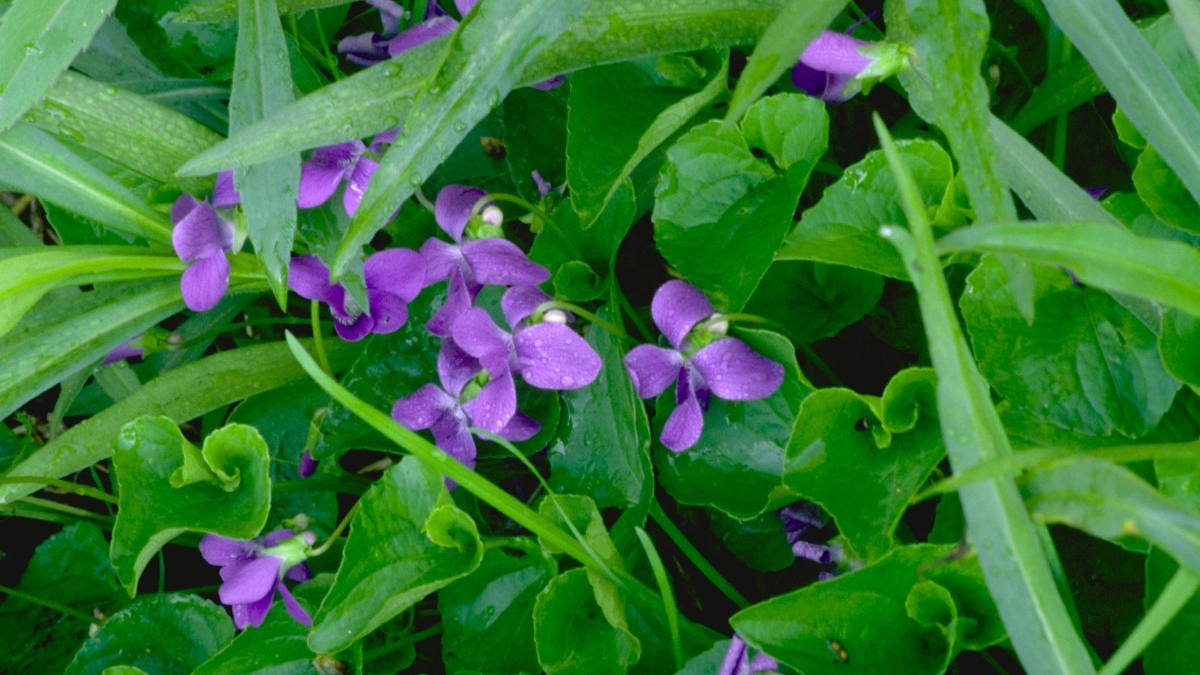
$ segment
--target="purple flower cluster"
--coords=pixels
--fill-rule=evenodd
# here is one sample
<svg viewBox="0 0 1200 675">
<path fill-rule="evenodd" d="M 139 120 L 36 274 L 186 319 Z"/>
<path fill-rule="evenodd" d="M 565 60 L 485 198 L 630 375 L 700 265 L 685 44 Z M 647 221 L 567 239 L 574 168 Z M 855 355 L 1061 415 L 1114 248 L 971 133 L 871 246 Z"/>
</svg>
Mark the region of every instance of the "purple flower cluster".
<svg viewBox="0 0 1200 675">
<path fill-rule="evenodd" d="M 295 620 L 305 625 L 311 625 L 312 621 L 308 614 L 296 601 L 283 582 L 284 578 L 299 582 L 310 580 L 311 574 L 305 562 L 308 548 L 316 541 L 311 531 L 297 535 L 292 530 L 280 529 L 254 540 L 236 540 L 209 533 L 204 536 L 198 547 L 205 561 L 220 568 L 219 572 L 223 582 L 218 591 L 221 602 L 231 606 L 235 626 L 240 630 L 250 626 L 259 627 L 270 609 L 276 590 L 281 595 L 289 613 Z"/>
<path fill-rule="evenodd" d="M 418 253 L 425 263 L 425 287 L 447 281 L 446 300 L 426 324 L 427 331 L 443 339 L 437 361 L 440 384 L 430 383 L 396 402 L 391 413 L 396 421 L 413 430 L 430 429 L 439 447 L 464 464 L 473 468 L 476 450 L 471 427 L 487 430 L 513 442 L 529 439 L 541 428 L 537 422 L 518 411 L 515 374 L 533 387 L 552 390 L 576 389 L 594 382 L 602 365 L 596 352 L 565 323 L 567 316 L 559 310 L 539 311 L 551 299 L 536 286 L 550 278 L 547 269 L 529 260 L 523 251 L 508 241 L 488 234 L 497 234 L 504 216 L 481 189 L 451 184 L 442 189 L 435 202 L 435 220 L 452 242 L 429 238 Z M 509 330 L 499 327 L 486 309 L 473 305 L 481 289 L 487 285 L 508 286 L 500 305 Z"/>
<path fill-rule="evenodd" d="M 674 383 L 677 406 L 668 418 L 661 436 L 661 444 L 676 452 L 688 449 L 698 441 L 703 430 L 703 416 L 712 395 L 727 400 L 753 400 L 770 396 L 783 382 L 784 371 L 781 365 L 758 354 L 739 339 L 725 336 L 728 324 L 715 314 L 712 305 L 703 293 L 684 281 L 672 280 L 660 287 L 652 300 L 651 317 L 672 346 L 641 345 L 630 351 L 623 360 L 637 393 L 642 398 L 656 397 Z"/>
</svg>

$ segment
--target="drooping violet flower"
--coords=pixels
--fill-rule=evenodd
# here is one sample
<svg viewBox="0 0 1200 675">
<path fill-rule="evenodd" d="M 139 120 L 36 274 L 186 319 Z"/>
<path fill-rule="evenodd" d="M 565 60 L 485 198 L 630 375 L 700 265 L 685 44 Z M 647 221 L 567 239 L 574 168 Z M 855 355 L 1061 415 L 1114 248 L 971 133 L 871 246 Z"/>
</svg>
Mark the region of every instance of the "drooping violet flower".
<svg viewBox="0 0 1200 675">
<path fill-rule="evenodd" d="M 734 634 L 718 675 L 752 675 L 776 670 L 780 667 L 777 661 L 764 653 L 758 653 L 752 660 L 749 656 L 749 646 L 739 635 Z"/>
<path fill-rule="evenodd" d="M 297 256 L 292 259 L 288 276 L 288 286 L 302 297 L 323 302 L 329 306 L 336 323 L 335 330 L 342 339 L 355 342 L 370 333 L 387 334 L 399 329 L 406 322 L 408 315 L 407 304 L 419 294 L 426 275 L 424 258 L 410 249 L 397 248 L 380 251 L 368 257 L 364 263 L 364 280 L 367 292 L 368 306 L 365 310 L 357 305 L 341 284 L 329 282 L 329 270 L 316 255 Z"/>
<path fill-rule="evenodd" d="M 307 478 L 312 476 L 319 464 L 318 460 L 314 459 L 310 451 L 305 450 L 301 455 L 298 466 L 298 475 L 302 478 Z"/>
<path fill-rule="evenodd" d="M 817 505 L 805 502 L 778 509 L 775 514 L 783 524 L 786 538 L 795 556 L 823 565 L 831 564 L 840 565 L 844 559 L 843 549 L 839 546 L 813 543 L 805 540 L 804 536 L 825 526 L 826 521 Z M 819 579 L 824 580 L 834 576 L 834 572 L 822 571 Z"/>
<path fill-rule="evenodd" d="M 171 210 L 171 219 L 174 226 L 172 237 L 175 252 L 182 260 L 193 263 L 182 274 L 181 289 L 185 304 L 193 311 L 206 311 L 215 307 L 227 290 L 230 271 L 230 266 L 225 253 L 233 250 L 234 236 L 233 225 L 221 217 L 207 200 L 199 202 L 190 194 L 183 194 L 174 203 Z"/>
<path fill-rule="evenodd" d="M 582 388 L 595 380 L 603 364 L 592 347 L 565 324 L 567 317 L 559 310 L 551 310 L 545 320 L 538 322 L 526 321 L 537 307 L 551 298 L 534 286 L 516 286 L 505 292 L 501 304 L 509 325 L 516 328 L 510 333 L 499 328 L 484 309 L 471 308 L 456 321 L 453 330 L 453 338 L 464 351 L 477 359 L 492 378 L 500 379 L 516 371 L 529 384 L 540 389 L 567 390 Z M 513 387 L 508 394 L 515 401 L 516 393 Z"/>
<path fill-rule="evenodd" d="M 449 279 L 446 300 L 425 326 L 430 332 L 439 337 L 450 337 L 455 321 L 470 308 L 482 285 L 536 285 L 549 279 L 549 271 L 530 260 L 515 244 L 497 236 L 471 236 L 475 234 L 498 234 L 503 218 L 502 212 L 493 205 L 487 206 L 473 224 L 473 233 L 468 231 L 472 208 L 488 194 L 479 188 L 449 184 L 439 192 L 435 202 L 435 218 L 439 227 L 450 236 L 452 244 L 431 237 L 419 250 L 427 264 L 425 286 Z"/>
<path fill-rule="evenodd" d="M 893 43 L 871 43 L 832 31 L 823 31 L 806 47 L 792 71 L 792 80 L 796 87 L 826 102 L 842 102 L 908 66 L 907 50 L 901 45 Z"/>
<path fill-rule="evenodd" d="M 305 562 L 307 556 L 306 551 L 316 540 L 311 531 L 296 535 L 292 530 L 280 529 L 253 540 L 236 540 L 209 533 L 199 543 L 199 551 L 206 562 L 220 567 L 220 575 L 224 583 L 219 587 L 218 594 L 222 603 L 231 606 L 235 625 L 239 630 L 251 626 L 257 627 L 261 625 L 272 603 L 275 591 L 279 591 L 290 614 L 297 621 L 305 625 L 311 625 L 311 618 L 290 593 L 283 582 L 285 578 L 300 582 L 306 581 L 312 577 Z"/>
<path fill-rule="evenodd" d="M 720 321 L 706 321 L 706 326 L 696 331 L 692 330 L 715 314 L 713 308 L 703 293 L 684 281 L 672 280 L 660 287 L 652 300 L 651 311 L 653 320 L 673 347 L 669 349 L 648 344 L 636 347 L 625 356 L 624 362 L 639 396 L 645 398 L 658 396 L 674 381 L 677 406 L 668 418 L 660 438 L 664 446 L 676 452 L 686 450 L 698 441 L 703 429 L 703 415 L 711 395 L 727 400 L 750 400 L 763 398 L 773 393 L 782 383 L 784 371 L 781 365 L 758 354 L 738 338 L 723 337 L 727 325 Z"/>
<path fill-rule="evenodd" d="M 309 159 L 302 163 L 297 204 L 298 208 L 314 208 L 327 202 L 344 179 L 347 184 L 343 196 L 343 206 L 348 216 L 354 215 L 368 186 L 369 180 L 378 167 L 378 162 L 367 156 L 368 151 L 375 154 L 382 152 L 384 144 L 394 143 L 397 133 L 397 129 L 375 135 L 369 147 L 359 140 L 322 147 L 315 149 Z"/>
<path fill-rule="evenodd" d="M 505 373 L 480 386 L 474 382 L 481 369 L 479 362 L 464 351 L 451 339 L 445 339 L 439 352 L 437 364 L 441 386 L 430 383 L 410 395 L 397 400 L 392 409 L 392 418 L 410 430 L 431 429 L 437 446 L 469 468 L 475 468 L 476 444 L 470 432 L 472 426 L 488 430 L 510 441 L 522 441 L 531 438 L 541 428 L 537 422 L 516 410 L 515 395 L 509 396 L 508 392 L 513 390 L 512 375 Z"/>
</svg>

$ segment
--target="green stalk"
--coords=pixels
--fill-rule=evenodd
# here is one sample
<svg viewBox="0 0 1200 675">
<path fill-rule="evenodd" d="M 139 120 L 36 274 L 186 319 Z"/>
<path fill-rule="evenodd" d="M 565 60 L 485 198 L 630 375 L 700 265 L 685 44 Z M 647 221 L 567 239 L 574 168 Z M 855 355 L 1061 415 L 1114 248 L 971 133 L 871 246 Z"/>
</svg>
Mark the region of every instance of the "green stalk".
<svg viewBox="0 0 1200 675">
<path fill-rule="evenodd" d="M 1150 644 L 1191 598 L 1200 586 L 1200 579 L 1186 568 L 1181 566 L 1133 631 L 1101 669 L 1097 675 L 1120 675 Z"/>
</svg>

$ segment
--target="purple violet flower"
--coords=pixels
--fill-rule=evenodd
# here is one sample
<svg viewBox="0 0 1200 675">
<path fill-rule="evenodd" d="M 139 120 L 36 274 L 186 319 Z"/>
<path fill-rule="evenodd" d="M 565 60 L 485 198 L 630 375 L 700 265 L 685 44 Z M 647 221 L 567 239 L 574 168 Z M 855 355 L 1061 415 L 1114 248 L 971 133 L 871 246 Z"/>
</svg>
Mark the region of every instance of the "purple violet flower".
<svg viewBox="0 0 1200 675">
<path fill-rule="evenodd" d="M 512 371 L 519 372 L 524 380 L 534 387 L 551 390 L 566 390 L 582 388 L 595 380 L 603 364 L 593 348 L 565 324 L 567 317 L 561 310 L 551 310 L 541 322 L 526 322 L 538 306 L 552 298 L 533 286 L 518 286 L 507 290 L 501 302 L 507 322 L 515 328 L 513 334 L 501 329 L 484 309 L 475 308 L 468 309 L 453 325 L 453 338 L 464 351 L 477 359 L 492 378 L 499 380 L 507 377 L 510 384 Z M 506 393 L 515 402 L 515 386 Z"/>
<path fill-rule="evenodd" d="M 515 395 L 509 396 L 508 392 L 513 390 L 512 374 L 504 373 L 480 386 L 474 381 L 481 370 L 479 362 L 464 351 L 451 339 L 445 339 L 439 352 L 437 364 L 441 386 L 427 384 L 412 394 L 397 400 L 392 409 L 392 417 L 400 424 L 411 430 L 431 429 L 437 446 L 469 468 L 475 468 L 476 444 L 470 432 L 471 425 L 488 430 L 510 441 L 522 441 L 531 438 L 541 428 L 537 422 L 516 410 Z"/>
<path fill-rule="evenodd" d="M 329 269 L 314 255 L 293 257 L 288 276 L 288 286 L 302 297 L 323 302 L 329 306 L 336 322 L 335 329 L 341 338 L 348 341 L 357 341 L 369 333 L 386 334 L 397 330 L 406 322 L 408 315 L 407 304 L 419 294 L 426 274 L 424 261 L 420 255 L 409 249 L 398 248 L 381 251 L 369 256 L 364 263 L 364 277 L 369 305 L 365 311 L 356 304 L 340 283 L 330 284 Z"/>
<path fill-rule="evenodd" d="M 456 320 L 472 306 L 474 299 L 483 285 L 536 285 L 549 279 L 549 271 L 531 260 L 513 243 L 498 237 L 465 238 L 471 218 L 472 208 L 488 194 L 479 188 L 449 184 L 439 192 L 435 204 L 435 218 L 440 228 L 448 234 L 454 243 L 448 243 L 432 237 L 421 246 L 420 253 L 427 263 L 425 286 L 449 279 L 446 300 L 425 326 L 430 332 L 439 337 L 449 337 Z M 494 205 L 488 205 L 471 228 L 477 232 L 487 229 L 497 233 L 504 216 Z"/>
<path fill-rule="evenodd" d="M 738 338 L 724 337 L 725 322 L 711 320 L 714 316 L 713 307 L 703 293 L 684 281 L 672 280 L 660 287 L 653 298 L 651 308 L 652 319 L 673 347 L 669 349 L 647 344 L 636 347 L 625 356 L 624 362 L 639 396 L 646 399 L 661 394 L 673 381 L 676 385 L 676 407 L 667 420 L 660 439 L 664 446 L 677 452 L 688 449 L 698 441 L 703 429 L 703 415 L 711 395 L 727 400 L 753 400 L 772 395 L 783 381 L 784 371 L 781 365 L 758 354 Z M 699 330 L 692 330 L 705 321 Z"/>
<path fill-rule="evenodd" d="M 297 204 L 298 208 L 314 208 L 327 202 L 344 179 L 347 184 L 343 197 L 343 206 L 347 214 L 352 217 L 355 213 L 368 186 L 369 180 L 378 167 L 378 162 L 366 155 L 368 151 L 376 154 L 382 152 L 383 146 L 394 142 L 398 131 L 394 130 L 375 135 L 369 147 L 359 140 L 316 148 L 308 160 L 302 163 Z"/>
<path fill-rule="evenodd" d="M 298 475 L 302 478 L 307 478 L 312 476 L 319 464 L 318 460 L 314 459 L 310 451 L 305 450 L 302 454 L 299 460 L 298 469 Z"/>
<path fill-rule="evenodd" d="M 199 312 L 209 310 L 216 306 L 227 290 L 230 271 L 230 266 L 225 254 L 233 249 L 234 229 L 232 224 L 220 217 L 208 200 L 199 202 L 190 194 L 183 194 L 174 203 L 171 210 L 171 219 L 174 226 L 172 237 L 175 252 L 182 260 L 193 263 L 183 273 L 181 281 L 182 295 L 189 309 Z"/>
<path fill-rule="evenodd" d="M 780 667 L 777 661 L 764 653 L 758 653 L 752 660 L 749 656 L 749 646 L 739 635 L 734 634 L 718 675 L 752 675 L 776 670 Z"/>
<path fill-rule="evenodd" d="M 844 102 L 858 93 L 908 66 L 907 50 L 896 43 L 871 43 L 838 32 L 824 31 L 805 48 L 792 71 L 792 80 L 796 87 L 826 102 Z"/>
<path fill-rule="evenodd" d="M 827 564 L 840 565 L 844 558 L 843 550 L 841 546 L 811 543 L 802 539 L 806 534 L 824 527 L 826 520 L 821 513 L 821 509 L 815 504 L 805 502 L 788 506 L 775 511 L 777 516 L 783 524 L 786 537 L 796 557 L 806 559 L 818 564 Z M 831 578 L 835 573 L 822 571 L 819 576 L 821 580 Z"/>
<path fill-rule="evenodd" d="M 231 606 L 235 626 L 240 630 L 250 626 L 259 627 L 263 621 L 272 603 L 275 590 L 279 591 L 290 614 L 297 621 L 305 625 L 311 625 L 311 619 L 305 610 L 299 605 L 283 583 L 284 578 L 300 582 L 310 579 L 311 575 L 305 562 L 307 549 L 315 542 L 315 537 L 310 531 L 297 535 L 290 530 L 281 529 L 254 540 L 236 540 L 209 533 L 204 536 L 198 547 L 205 561 L 220 568 L 220 575 L 223 581 L 218 593 L 221 603 Z"/>
</svg>

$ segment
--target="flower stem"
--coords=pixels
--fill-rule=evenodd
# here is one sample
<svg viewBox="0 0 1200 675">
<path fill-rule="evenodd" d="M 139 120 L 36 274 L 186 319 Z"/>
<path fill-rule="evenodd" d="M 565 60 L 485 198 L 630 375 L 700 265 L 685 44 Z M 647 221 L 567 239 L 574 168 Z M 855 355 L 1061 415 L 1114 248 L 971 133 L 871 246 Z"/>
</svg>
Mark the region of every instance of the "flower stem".
<svg viewBox="0 0 1200 675">
<path fill-rule="evenodd" d="M 422 631 L 411 634 L 402 639 L 391 642 L 371 650 L 363 652 L 363 663 L 378 659 L 441 634 L 444 630 L 440 623 Z"/>
<path fill-rule="evenodd" d="M 49 600 L 8 587 L 0 586 L 0 593 L 15 598 L 48 608 L 70 617 L 75 618 L 88 623 L 100 623 L 99 619 L 87 613 L 57 602 Z"/>
<path fill-rule="evenodd" d="M 323 371 L 332 377 L 333 373 L 325 348 L 323 337 L 320 330 L 320 302 L 314 299 L 311 303 L 310 318 L 314 342 L 314 347 L 320 364 Z"/>
<path fill-rule="evenodd" d="M 650 511 L 651 519 L 664 530 L 667 535 L 681 551 L 700 571 L 708 580 L 740 609 L 744 609 L 751 604 L 748 599 L 739 592 L 720 573 L 693 545 L 676 525 L 672 522 L 659 503 L 655 500 L 651 502 Z"/>
<path fill-rule="evenodd" d="M 610 282 L 620 307 L 630 319 L 639 333 L 643 342 L 650 342 L 654 333 L 641 318 L 632 306 L 628 299 L 615 282 L 615 278 Z"/>
<path fill-rule="evenodd" d="M 628 334 L 613 323 L 603 319 L 591 312 L 571 303 L 554 300 L 541 304 L 533 313 L 538 316 L 550 309 L 562 309 L 573 313 L 604 329 L 615 337 L 622 341 L 629 342 L 634 341 Z"/>
<path fill-rule="evenodd" d="M 308 558 L 317 557 L 328 551 L 346 528 L 357 513 L 361 502 L 356 502 L 347 513 L 345 517 L 341 520 L 335 529 L 321 546 L 310 549 L 307 553 Z"/>
</svg>

